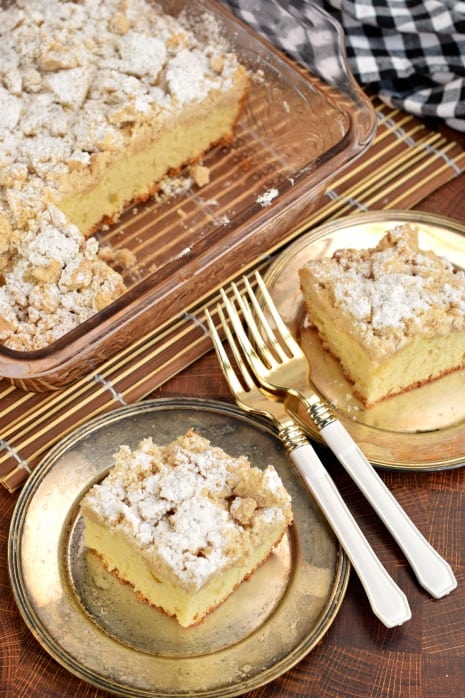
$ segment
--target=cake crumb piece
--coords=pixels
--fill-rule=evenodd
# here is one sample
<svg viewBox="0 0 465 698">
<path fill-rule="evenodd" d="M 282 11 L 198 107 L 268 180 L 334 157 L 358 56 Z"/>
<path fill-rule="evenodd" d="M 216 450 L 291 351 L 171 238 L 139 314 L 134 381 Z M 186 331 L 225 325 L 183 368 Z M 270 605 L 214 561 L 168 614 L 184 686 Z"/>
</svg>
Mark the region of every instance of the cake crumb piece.
<svg viewBox="0 0 465 698">
<path fill-rule="evenodd" d="M 198 187 L 202 187 L 206 185 L 210 182 L 210 171 L 208 167 L 198 164 L 194 164 L 189 169 L 189 173 L 195 183 Z"/>
<path fill-rule="evenodd" d="M 274 199 L 279 196 L 279 190 L 275 188 L 271 188 L 262 194 L 258 196 L 256 200 L 259 205 L 263 207 L 270 206 Z"/>
</svg>

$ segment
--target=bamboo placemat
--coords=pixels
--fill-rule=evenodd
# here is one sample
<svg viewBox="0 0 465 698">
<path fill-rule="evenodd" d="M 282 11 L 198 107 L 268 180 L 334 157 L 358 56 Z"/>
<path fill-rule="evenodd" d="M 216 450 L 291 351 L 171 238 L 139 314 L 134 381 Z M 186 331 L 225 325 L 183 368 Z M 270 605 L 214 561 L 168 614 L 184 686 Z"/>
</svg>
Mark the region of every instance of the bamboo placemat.
<svg viewBox="0 0 465 698">
<path fill-rule="evenodd" d="M 5 379 L 0 379 L 0 481 L 11 493 L 21 486 L 49 449 L 64 436 L 82 423 L 99 414 L 143 398 L 210 349 L 211 344 L 203 322 L 205 307 L 214 312 L 219 299 L 216 291 L 196 307 L 174 319 L 168 325 L 121 351 L 94 371 L 63 390 L 49 393 L 24 392 Z M 444 184 L 465 171 L 465 153 L 459 145 L 436 132 L 429 131 L 418 119 L 392 109 L 373 99 L 378 121 L 377 135 L 370 149 L 346 172 L 336 179 L 326 191 L 320 206 L 287 240 L 295 238 L 308 229 L 325 221 L 362 211 L 388 209 L 409 209 Z"/>
</svg>

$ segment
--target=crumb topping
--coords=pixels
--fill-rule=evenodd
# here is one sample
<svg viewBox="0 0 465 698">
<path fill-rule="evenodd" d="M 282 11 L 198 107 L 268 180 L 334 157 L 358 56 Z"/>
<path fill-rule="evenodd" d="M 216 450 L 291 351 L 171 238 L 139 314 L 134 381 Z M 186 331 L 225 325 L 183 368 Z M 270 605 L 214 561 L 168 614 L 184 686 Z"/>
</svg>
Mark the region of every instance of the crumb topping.
<svg viewBox="0 0 465 698">
<path fill-rule="evenodd" d="M 429 250 L 420 250 L 418 240 L 418 231 L 413 225 L 396 226 L 384 236 L 377 247 L 369 249 L 345 249 L 335 252 L 332 257 L 309 261 L 306 265 L 313 277 L 315 283 L 331 305 L 338 311 L 362 338 L 363 342 L 383 354 L 399 350 L 414 334 L 435 335 L 465 329 L 465 271 L 454 268 L 450 261 Z"/>
<path fill-rule="evenodd" d="M 124 532 L 140 550 L 161 560 L 174 574 L 179 582 L 189 588 L 199 588 L 216 572 L 232 562 L 240 559 L 243 540 L 259 540 L 268 523 L 278 520 L 290 524 L 292 519 L 291 501 L 276 470 L 270 464 L 264 471 L 252 466 L 245 456 L 233 458 L 192 430 L 166 446 L 157 446 L 150 437 L 145 439 L 133 450 L 123 445 L 115 456 L 115 465 L 103 481 L 93 487 L 83 500 L 82 507 L 87 514 L 95 517 L 109 527 Z"/>
<path fill-rule="evenodd" d="M 123 279 L 102 260 L 95 242 L 87 243 L 76 226 L 59 214 L 60 197 L 83 170 L 98 172 L 117 151 L 123 151 L 133 140 L 137 130 L 156 116 L 169 119 L 188 101 L 202 100 L 210 91 L 230 86 L 238 64 L 235 56 L 227 51 L 218 30 L 213 31 L 209 17 L 201 41 L 190 28 L 187 13 L 178 20 L 163 13 L 147 0 L 69 0 L 19 0 L 0 14 L 0 342 L 14 349 L 36 349 L 47 345 L 89 317 L 124 292 Z"/>
</svg>

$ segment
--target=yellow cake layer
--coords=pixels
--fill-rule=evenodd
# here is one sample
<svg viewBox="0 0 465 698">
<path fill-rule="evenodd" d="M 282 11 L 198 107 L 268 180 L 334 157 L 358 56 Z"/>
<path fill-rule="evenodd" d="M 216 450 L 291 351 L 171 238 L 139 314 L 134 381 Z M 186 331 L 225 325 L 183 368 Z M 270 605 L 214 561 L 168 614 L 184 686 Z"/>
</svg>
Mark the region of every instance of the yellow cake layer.
<svg viewBox="0 0 465 698">
<path fill-rule="evenodd" d="M 325 315 L 321 311 L 317 311 L 315 302 L 312 302 L 312 321 L 317 328 L 326 348 L 339 360 L 346 376 L 352 381 L 354 394 L 369 406 L 375 404 L 388 397 L 393 396 L 434 380 L 455 370 L 465 367 L 465 332 L 456 332 L 451 336 L 417 336 L 411 342 L 392 357 L 383 361 L 378 365 L 371 362 L 371 357 L 362 344 L 358 343 L 354 338 L 335 327 L 336 319 L 333 314 Z"/>
<path fill-rule="evenodd" d="M 96 181 L 93 177 L 89 178 L 89 183 L 76 176 L 70 178 L 67 187 L 72 189 L 72 194 L 59 199 L 58 206 L 70 221 L 79 227 L 82 233 L 86 236 L 97 228 L 102 221 L 115 221 L 128 203 L 146 200 L 156 189 L 157 183 L 170 172 L 177 172 L 185 165 L 196 161 L 214 145 L 221 142 L 227 143 L 232 139 L 234 127 L 239 115 L 247 83 L 246 73 L 238 72 L 235 84 L 227 93 L 215 92 L 196 105 L 186 105 L 181 116 L 176 121 L 167 120 L 145 127 L 134 145 L 122 154 L 110 157 L 110 161 Z"/>
<path fill-rule="evenodd" d="M 164 580 L 159 577 L 160 572 L 150 560 L 139 554 L 137 550 L 121 533 L 112 531 L 101 524 L 84 516 L 85 528 L 85 543 L 88 548 L 97 552 L 104 562 L 106 568 L 121 580 L 131 584 L 140 599 L 162 610 L 168 615 L 175 617 L 181 626 L 186 627 L 196 624 L 217 607 L 268 557 L 272 549 L 283 537 L 283 523 L 276 524 L 274 531 L 269 530 L 265 539 L 255 547 L 244 552 L 241 564 L 236 563 L 225 569 L 211 579 L 194 594 L 170 579 Z"/>
</svg>

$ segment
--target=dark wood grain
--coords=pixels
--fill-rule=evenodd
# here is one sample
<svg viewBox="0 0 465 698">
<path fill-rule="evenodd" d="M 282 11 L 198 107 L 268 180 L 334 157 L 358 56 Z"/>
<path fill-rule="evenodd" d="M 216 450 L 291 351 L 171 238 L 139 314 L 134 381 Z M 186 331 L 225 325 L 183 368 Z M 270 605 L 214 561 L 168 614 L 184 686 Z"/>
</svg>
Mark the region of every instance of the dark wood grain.
<svg viewBox="0 0 465 698">
<path fill-rule="evenodd" d="M 389 630 L 380 624 L 373 615 L 357 577 L 352 574 L 344 603 L 333 625 L 318 646 L 294 668 L 267 686 L 247 694 L 247 698 L 422 698 L 448 698 L 465 694 L 465 468 L 450 471 L 422 473 L 412 472 L 380 471 L 382 477 L 411 517 L 442 555 L 450 561 L 458 579 L 458 588 L 448 597 L 436 602 L 420 589 L 401 553 L 354 485 L 326 450 L 322 454 L 342 493 L 385 566 L 406 592 L 413 611 L 412 621 L 398 628 Z M 26 628 L 15 605 L 10 588 L 6 563 L 8 530 L 13 508 L 17 497 L 0 488 L 0 696 L 7 698 L 59 698 L 71 696 L 86 698 L 104 698 L 107 694 L 90 686 L 71 675 L 46 654 Z M 209 353 L 156 391 L 151 397 L 193 396 L 232 401 L 213 354 Z M 417 208 L 449 216 L 465 223 L 465 174 L 426 198 Z M 449 131 L 448 136 L 465 144 L 465 136 Z"/>
</svg>

